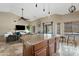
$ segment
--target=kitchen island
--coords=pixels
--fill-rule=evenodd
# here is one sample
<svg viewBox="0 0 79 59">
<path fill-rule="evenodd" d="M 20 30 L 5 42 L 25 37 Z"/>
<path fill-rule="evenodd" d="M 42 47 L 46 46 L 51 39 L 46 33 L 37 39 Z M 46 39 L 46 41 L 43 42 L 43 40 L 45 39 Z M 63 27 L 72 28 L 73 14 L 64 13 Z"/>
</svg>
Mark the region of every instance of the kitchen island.
<svg viewBox="0 0 79 59">
<path fill-rule="evenodd" d="M 45 39 L 43 35 L 30 35 L 28 40 L 27 36 L 28 38 L 28 35 L 23 36 L 26 37 L 23 43 L 23 55 L 26 56 L 49 56 L 56 55 L 56 52 L 57 54 L 59 47 L 58 49 L 59 42 L 59 38 L 57 37 L 52 37 L 48 39 Z"/>
</svg>

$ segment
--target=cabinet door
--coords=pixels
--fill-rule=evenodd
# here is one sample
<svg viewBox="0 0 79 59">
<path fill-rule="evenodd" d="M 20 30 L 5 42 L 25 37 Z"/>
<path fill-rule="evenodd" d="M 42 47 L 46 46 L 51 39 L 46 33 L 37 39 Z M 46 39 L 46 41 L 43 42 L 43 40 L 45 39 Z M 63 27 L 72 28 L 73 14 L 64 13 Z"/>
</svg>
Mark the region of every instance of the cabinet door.
<svg viewBox="0 0 79 59">
<path fill-rule="evenodd" d="M 57 47 L 58 43 L 58 40 L 55 40 L 55 38 L 53 38 L 49 40 L 49 45 L 48 49 L 49 51 L 49 55 L 53 55 L 56 54 L 58 46 Z"/>
<path fill-rule="evenodd" d="M 23 45 L 23 56 L 33 56 L 34 55 L 32 51 L 33 51 L 32 46 L 33 45 L 29 46 L 31 45 Z"/>
<path fill-rule="evenodd" d="M 55 45 L 56 47 L 56 54 L 58 52 L 59 48 L 59 42 L 60 38 L 56 38 L 56 42 L 55 40 L 56 44 Z"/>
<path fill-rule="evenodd" d="M 58 52 L 59 46 L 59 39 L 55 39 L 57 40 L 49 40 L 49 55 L 54 55 Z"/>
<path fill-rule="evenodd" d="M 26 47 L 27 46 L 23 45 L 23 56 L 27 55 L 26 54 Z"/>
<path fill-rule="evenodd" d="M 47 54 L 47 49 L 45 48 L 43 48 L 35 52 L 35 56 L 46 56 Z"/>
<path fill-rule="evenodd" d="M 52 56 L 55 52 L 55 48 L 54 43 L 53 43 L 49 45 L 49 55 Z"/>
</svg>

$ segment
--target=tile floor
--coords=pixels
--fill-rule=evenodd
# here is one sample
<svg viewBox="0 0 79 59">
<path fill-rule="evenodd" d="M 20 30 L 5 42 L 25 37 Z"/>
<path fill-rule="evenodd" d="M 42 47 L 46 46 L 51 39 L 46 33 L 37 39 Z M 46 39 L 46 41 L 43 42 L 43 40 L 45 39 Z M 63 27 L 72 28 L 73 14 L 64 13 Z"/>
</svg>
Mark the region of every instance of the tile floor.
<svg viewBox="0 0 79 59">
<path fill-rule="evenodd" d="M 21 43 L 7 44 L 5 43 L 0 43 L 0 56 L 22 56 L 23 52 L 23 44 Z"/>
<path fill-rule="evenodd" d="M 22 56 L 23 52 L 23 44 L 21 43 L 15 43 L 11 44 L 1 43 L 0 41 L 0 56 Z M 59 48 L 58 52 L 60 55 L 61 56 L 79 56 L 79 46 L 76 46 L 76 47 L 73 45 L 68 45 L 65 43 L 61 43 L 59 44 Z M 58 56 L 59 56 L 59 55 L 58 54 Z"/>
<path fill-rule="evenodd" d="M 64 43 L 60 43 L 59 46 L 59 50 L 60 56 L 79 56 L 79 46 L 69 45 L 68 45 Z"/>
</svg>

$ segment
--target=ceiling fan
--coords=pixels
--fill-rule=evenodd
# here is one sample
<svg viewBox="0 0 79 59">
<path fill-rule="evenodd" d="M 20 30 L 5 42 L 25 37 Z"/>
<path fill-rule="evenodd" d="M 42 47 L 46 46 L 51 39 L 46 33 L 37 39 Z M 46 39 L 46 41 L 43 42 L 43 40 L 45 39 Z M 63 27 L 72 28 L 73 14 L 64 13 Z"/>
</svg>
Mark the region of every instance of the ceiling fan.
<svg viewBox="0 0 79 59">
<path fill-rule="evenodd" d="M 24 9 L 22 7 L 21 11 L 22 9 L 22 16 L 18 19 L 20 20 L 24 20 L 25 21 L 30 19 L 28 19 L 23 17 L 23 13 Z"/>
</svg>

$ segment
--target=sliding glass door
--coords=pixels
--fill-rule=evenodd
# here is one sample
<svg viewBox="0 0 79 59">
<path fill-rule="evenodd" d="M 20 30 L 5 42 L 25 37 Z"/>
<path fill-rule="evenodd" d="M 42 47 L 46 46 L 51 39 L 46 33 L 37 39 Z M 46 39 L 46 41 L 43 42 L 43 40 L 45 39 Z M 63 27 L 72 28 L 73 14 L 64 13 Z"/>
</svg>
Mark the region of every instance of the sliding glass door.
<svg viewBox="0 0 79 59">
<path fill-rule="evenodd" d="M 53 34 L 53 26 L 52 22 L 49 24 L 44 24 L 44 29 L 43 27 L 44 33 L 45 34 Z"/>
<path fill-rule="evenodd" d="M 57 34 L 60 34 L 60 23 L 57 23 Z"/>
</svg>

